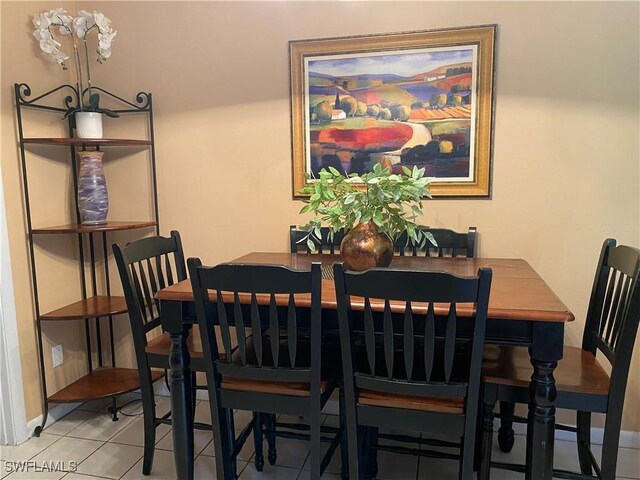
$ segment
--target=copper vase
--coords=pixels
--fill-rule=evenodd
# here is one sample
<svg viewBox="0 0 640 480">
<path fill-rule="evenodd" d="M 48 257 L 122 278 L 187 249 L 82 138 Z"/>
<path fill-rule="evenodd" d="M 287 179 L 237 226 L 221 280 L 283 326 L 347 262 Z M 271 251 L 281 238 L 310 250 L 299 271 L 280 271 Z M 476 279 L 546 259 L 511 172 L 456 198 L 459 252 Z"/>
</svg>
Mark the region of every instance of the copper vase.
<svg viewBox="0 0 640 480">
<path fill-rule="evenodd" d="M 377 267 L 387 267 L 391 262 L 394 254 L 392 241 L 387 236 L 379 232 L 378 227 L 372 221 L 364 223 L 360 223 L 346 234 L 342 240 L 340 248 L 341 256 L 347 268 L 354 271 L 362 271 Z"/>
</svg>

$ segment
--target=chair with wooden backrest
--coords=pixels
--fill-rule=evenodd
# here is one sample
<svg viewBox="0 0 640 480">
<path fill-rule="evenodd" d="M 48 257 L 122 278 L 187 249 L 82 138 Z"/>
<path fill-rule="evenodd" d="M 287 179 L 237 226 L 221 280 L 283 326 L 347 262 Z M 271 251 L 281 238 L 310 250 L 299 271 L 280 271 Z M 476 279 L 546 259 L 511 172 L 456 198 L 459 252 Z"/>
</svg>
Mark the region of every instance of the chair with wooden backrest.
<svg viewBox="0 0 640 480">
<path fill-rule="evenodd" d="M 144 439 L 143 474 L 148 475 L 152 467 L 155 444 L 155 428 L 162 423 L 170 423 L 169 417 L 170 412 L 161 417 L 156 417 L 153 382 L 164 376 L 164 371 L 152 371 L 151 368 L 167 369 L 171 340 L 168 333 L 164 333 L 149 339 L 148 334 L 161 328 L 159 305 L 154 296 L 157 291 L 187 278 L 180 234 L 173 230 L 168 238 L 157 236 L 140 239 L 122 246 L 114 244 L 113 250 L 127 304 L 140 380 L 143 407 Z M 202 357 L 202 350 L 199 344 L 200 336 L 191 334 L 189 338 L 189 349 L 192 360 L 192 368 L 197 369 Z"/>
<path fill-rule="evenodd" d="M 311 461 L 310 478 L 320 478 L 339 442 L 341 431 L 336 435 L 325 457 L 321 459 L 321 410 L 337 384 L 339 372 L 333 355 L 321 355 L 321 276 L 320 263 L 313 263 L 310 271 L 298 271 L 275 265 L 223 264 L 213 267 L 203 267 L 199 259 L 190 258 L 188 264 L 195 299 L 197 315 L 205 354 L 211 413 L 214 429 L 214 440 L 218 478 L 235 478 L 236 457 L 252 429 L 245 429 L 237 439 L 227 420 L 232 409 L 260 411 L 266 414 L 284 414 L 302 416 L 310 419 Z M 254 415 L 253 433 L 257 451 L 261 450 L 263 433 L 260 416 Z M 221 346 L 226 356 L 220 358 L 214 325 L 220 325 Z M 237 342 L 237 347 L 233 347 L 232 336 Z M 308 328 L 304 336 L 305 324 Z"/>
<path fill-rule="evenodd" d="M 565 346 L 563 356 L 554 372 L 557 393 L 555 407 L 576 410 L 577 416 L 576 427 L 556 425 L 558 429 L 573 431 L 577 434 L 577 445 L 581 474 L 554 469 L 554 477 L 567 478 L 590 478 L 594 469 L 599 478 L 611 480 L 615 477 L 622 413 L 629 370 L 640 317 L 640 250 L 626 246 L 616 246 L 615 240 L 607 239 L 603 244 L 591 293 L 581 348 Z M 526 348 L 487 346 L 483 365 L 484 397 L 484 425 L 481 479 L 489 478 L 494 405 L 497 400 L 524 403 L 528 403 L 530 378 L 533 373 Z M 601 461 L 599 466 L 590 448 L 591 412 L 606 413 Z M 595 358 L 599 351 L 611 366 L 611 375 L 607 374 Z M 492 464 L 500 468 L 523 471 L 523 467 L 509 464 Z"/>
<path fill-rule="evenodd" d="M 317 247 L 316 253 L 339 254 L 341 242 L 344 236 L 344 232 L 340 231 L 336 233 L 332 239 L 330 239 L 330 229 L 327 227 L 321 227 L 321 237 L 319 238 L 313 235 L 309 237 Z M 290 225 L 290 253 L 312 253 L 307 244 L 307 237 L 309 236 L 309 232 L 297 229 L 294 225 Z"/>
<path fill-rule="evenodd" d="M 468 233 L 460 233 L 447 229 L 431 228 L 425 227 L 424 230 L 431 233 L 436 241 L 437 247 L 426 240 L 425 245 L 421 247 L 415 244 L 412 240 L 407 238 L 407 233 L 405 232 L 394 241 L 394 250 L 399 256 L 410 255 L 416 256 L 459 257 L 457 256 L 472 258 L 475 256 L 475 244 L 477 231 L 476 227 L 469 227 Z"/>
<path fill-rule="evenodd" d="M 460 442 L 430 442 L 436 445 L 461 448 L 460 479 L 471 479 L 473 467 L 473 451 L 480 384 L 480 373 L 489 295 L 492 273 L 490 269 L 480 269 L 477 277 L 462 278 L 443 272 L 427 272 L 387 269 L 374 269 L 359 273 L 345 271 L 343 264 L 334 264 L 334 273 L 342 354 L 347 436 L 348 440 L 350 478 L 359 478 L 364 465 L 369 463 L 366 437 L 370 427 L 383 427 L 452 435 L 461 438 Z M 475 316 L 459 324 L 457 308 L 466 308 L 466 314 Z M 412 450 L 393 446 L 390 451 L 416 453 Z M 474 304 L 475 315 L 470 305 L 457 307 L 461 303 Z M 421 450 L 420 455 L 433 453 Z M 383 444 L 376 449 L 387 449 Z"/>
</svg>

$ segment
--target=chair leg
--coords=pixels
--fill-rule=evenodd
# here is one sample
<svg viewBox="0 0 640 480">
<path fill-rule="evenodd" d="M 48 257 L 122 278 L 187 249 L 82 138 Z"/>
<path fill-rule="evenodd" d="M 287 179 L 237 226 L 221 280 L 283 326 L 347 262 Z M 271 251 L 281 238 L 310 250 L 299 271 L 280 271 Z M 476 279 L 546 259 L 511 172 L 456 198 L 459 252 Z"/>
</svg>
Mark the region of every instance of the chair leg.
<svg viewBox="0 0 640 480">
<path fill-rule="evenodd" d="M 319 406 L 316 408 L 312 408 L 310 423 L 310 478 L 314 480 L 319 480 L 321 475 L 321 462 L 322 458 L 321 441 L 321 412 Z"/>
<path fill-rule="evenodd" d="M 264 414 L 253 412 L 253 433 L 255 452 L 255 459 L 254 463 L 257 471 L 261 472 L 264 466 L 263 443 L 263 429 L 262 420 Z"/>
<path fill-rule="evenodd" d="M 350 453 L 349 460 L 350 476 L 361 480 L 367 478 L 366 473 L 368 462 L 368 448 L 367 427 L 356 425 L 355 455 L 352 455 L 351 450 L 353 450 L 351 447 L 352 442 L 350 437 L 349 442 Z M 354 477 L 353 473 L 354 469 L 357 473 Z"/>
<path fill-rule="evenodd" d="M 475 392 L 471 392 L 466 401 L 466 413 L 464 423 L 464 429 L 461 441 L 461 454 L 459 470 L 459 480 L 471 480 L 474 476 L 474 455 L 475 457 L 474 447 L 476 443 L 476 434 L 479 398 L 478 386 Z"/>
<path fill-rule="evenodd" d="M 266 426 L 266 435 L 268 447 L 268 460 L 270 465 L 274 465 L 277 459 L 276 440 L 276 414 L 263 414 L 263 418 Z"/>
<path fill-rule="evenodd" d="M 142 395 L 143 413 L 144 437 L 143 466 L 142 471 L 143 475 L 148 475 L 150 474 L 153 462 L 155 450 L 156 433 L 155 416 L 155 399 L 152 390 L 150 394 L 147 388 L 141 388 Z"/>
<path fill-rule="evenodd" d="M 211 416 L 212 420 L 214 448 L 216 460 L 216 477 L 222 479 L 235 479 L 235 458 L 231 458 L 235 441 L 235 434 L 229 423 L 229 411 L 233 417 L 233 411 L 229 409 L 217 408 L 219 400 L 214 398 L 217 402 L 210 401 Z M 210 400 L 212 398 L 210 393 Z"/>
<path fill-rule="evenodd" d="M 194 418 L 195 418 L 195 414 L 197 402 L 197 391 L 196 372 L 194 371 L 191 372 L 192 378 L 191 377 L 192 393 L 192 410 Z"/>
<path fill-rule="evenodd" d="M 341 385 L 339 393 L 339 418 L 341 433 L 340 449 L 341 459 L 341 476 L 342 480 L 349 480 L 349 452 L 347 435 L 346 418 L 344 393 L 344 389 Z"/>
<path fill-rule="evenodd" d="M 367 478 L 376 478 L 378 471 L 377 453 L 378 453 L 378 427 L 367 427 L 365 439 L 366 447 L 365 459 L 366 457 L 365 469 Z"/>
<path fill-rule="evenodd" d="M 600 464 L 602 480 L 615 480 L 617 467 L 617 457 L 619 448 L 619 444 L 621 423 L 621 417 L 622 405 L 614 412 L 611 411 L 611 406 L 606 418 L 605 423 L 603 441 L 601 462 Z"/>
<path fill-rule="evenodd" d="M 498 441 L 501 451 L 505 453 L 511 452 L 515 440 L 513 428 L 513 421 L 511 417 L 513 417 L 515 409 L 515 403 L 502 401 L 500 403 L 500 412 L 501 416 L 500 423 L 500 427 L 498 433 Z"/>
<path fill-rule="evenodd" d="M 483 417 L 480 462 L 478 476 L 478 480 L 489 480 L 490 476 L 492 444 L 493 436 L 494 415 L 493 411 L 496 403 L 491 399 L 484 398 L 483 403 L 483 409 L 482 413 Z"/>
<path fill-rule="evenodd" d="M 577 428 L 577 447 L 581 473 L 587 475 L 592 475 L 592 467 L 589 453 L 590 443 L 591 413 L 578 411 L 576 424 Z"/>
</svg>

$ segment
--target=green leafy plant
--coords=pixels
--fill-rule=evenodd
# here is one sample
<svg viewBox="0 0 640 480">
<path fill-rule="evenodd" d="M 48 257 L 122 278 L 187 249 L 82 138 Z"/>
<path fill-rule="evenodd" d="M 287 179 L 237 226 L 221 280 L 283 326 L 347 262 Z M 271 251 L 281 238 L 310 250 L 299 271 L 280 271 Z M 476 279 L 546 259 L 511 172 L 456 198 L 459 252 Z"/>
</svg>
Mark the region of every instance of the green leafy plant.
<svg viewBox="0 0 640 480">
<path fill-rule="evenodd" d="M 319 173 L 319 178 L 313 178 L 310 174 L 306 174 L 306 180 L 315 179 L 298 193 L 310 196 L 300 213 L 313 212 L 316 216 L 300 228 L 310 233 L 302 241 L 306 241 L 310 251 L 316 251 L 315 241 L 322 237 L 320 229 L 323 225 L 329 227 L 329 238 L 332 242 L 335 233 L 342 229 L 348 231 L 360 223 L 373 222 L 381 233 L 388 236 L 393 242 L 406 230 L 408 239 L 423 247 L 427 240 L 436 245 L 435 240 L 430 232 L 423 230 L 416 222 L 417 216 L 422 215 L 422 196 L 430 197 L 429 190 L 430 178 L 424 177 L 424 169 L 403 167 L 404 176 L 396 174 L 376 163 L 372 171 L 361 175 L 356 174 L 344 175 L 334 168 L 322 169 Z"/>
<path fill-rule="evenodd" d="M 87 104 L 77 107 L 70 108 L 64 113 L 63 119 L 65 119 L 71 115 L 75 114 L 77 112 L 95 112 L 104 114 L 110 117 L 115 118 L 119 117 L 119 114 L 108 109 L 99 107 L 99 102 L 100 98 L 98 93 L 92 93 L 89 98 Z"/>
</svg>

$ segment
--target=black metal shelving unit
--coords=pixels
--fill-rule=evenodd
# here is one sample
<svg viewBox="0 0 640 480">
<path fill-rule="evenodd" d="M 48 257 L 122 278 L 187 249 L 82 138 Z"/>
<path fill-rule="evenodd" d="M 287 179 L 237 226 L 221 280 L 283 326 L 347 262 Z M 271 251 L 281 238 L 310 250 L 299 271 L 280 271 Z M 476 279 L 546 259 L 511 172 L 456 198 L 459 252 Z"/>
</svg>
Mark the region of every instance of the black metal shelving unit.
<svg viewBox="0 0 640 480">
<path fill-rule="evenodd" d="M 99 398 L 111 398 L 110 412 L 114 421 L 117 420 L 116 396 L 139 388 L 138 370 L 116 367 L 113 324 L 113 316 L 127 312 L 124 297 L 111 295 L 111 287 L 109 267 L 109 252 L 107 238 L 108 232 L 152 228 L 159 234 L 157 186 L 152 97 L 151 93 L 139 92 L 132 102 L 99 87 L 92 87 L 93 92 L 98 92 L 120 108 L 111 109 L 121 115 L 136 115 L 145 117 L 148 125 L 148 139 L 77 139 L 70 117 L 68 123 L 69 137 L 59 138 L 25 137 L 24 130 L 25 125 L 24 110 L 30 109 L 62 113 L 80 104 L 80 93 L 77 87 L 67 84 L 58 87 L 33 98 L 31 88 L 25 83 L 16 83 L 14 87 L 27 232 L 42 390 L 43 416 L 41 425 L 36 428 L 35 435 L 39 436 L 46 423 L 49 411 L 49 403 L 79 402 Z M 153 203 L 153 219 L 141 221 L 111 221 L 104 225 L 90 227 L 81 225 L 77 202 L 78 184 L 78 165 L 76 151 L 83 150 L 133 146 L 149 149 Z M 33 227 L 27 165 L 29 145 L 65 146 L 70 149 L 73 180 L 76 222 L 64 225 Z M 40 309 L 38 278 L 34 242 L 39 235 L 76 235 L 79 251 L 78 262 L 80 274 L 80 289 L 78 301 L 44 313 Z M 41 323 L 61 320 L 84 320 L 87 360 L 87 374 L 54 394 L 48 394 L 45 370 Z M 108 319 L 110 366 L 104 360 L 100 324 L 102 319 Z M 90 321 L 95 321 L 95 347 L 97 362 L 92 360 L 92 339 Z M 103 291 L 99 291 L 97 279 L 100 274 L 104 275 Z M 97 272 L 97 255 L 103 260 L 103 272 Z M 99 236 L 101 246 L 97 245 L 94 236 Z M 61 105 L 55 105 L 56 99 Z"/>
</svg>

